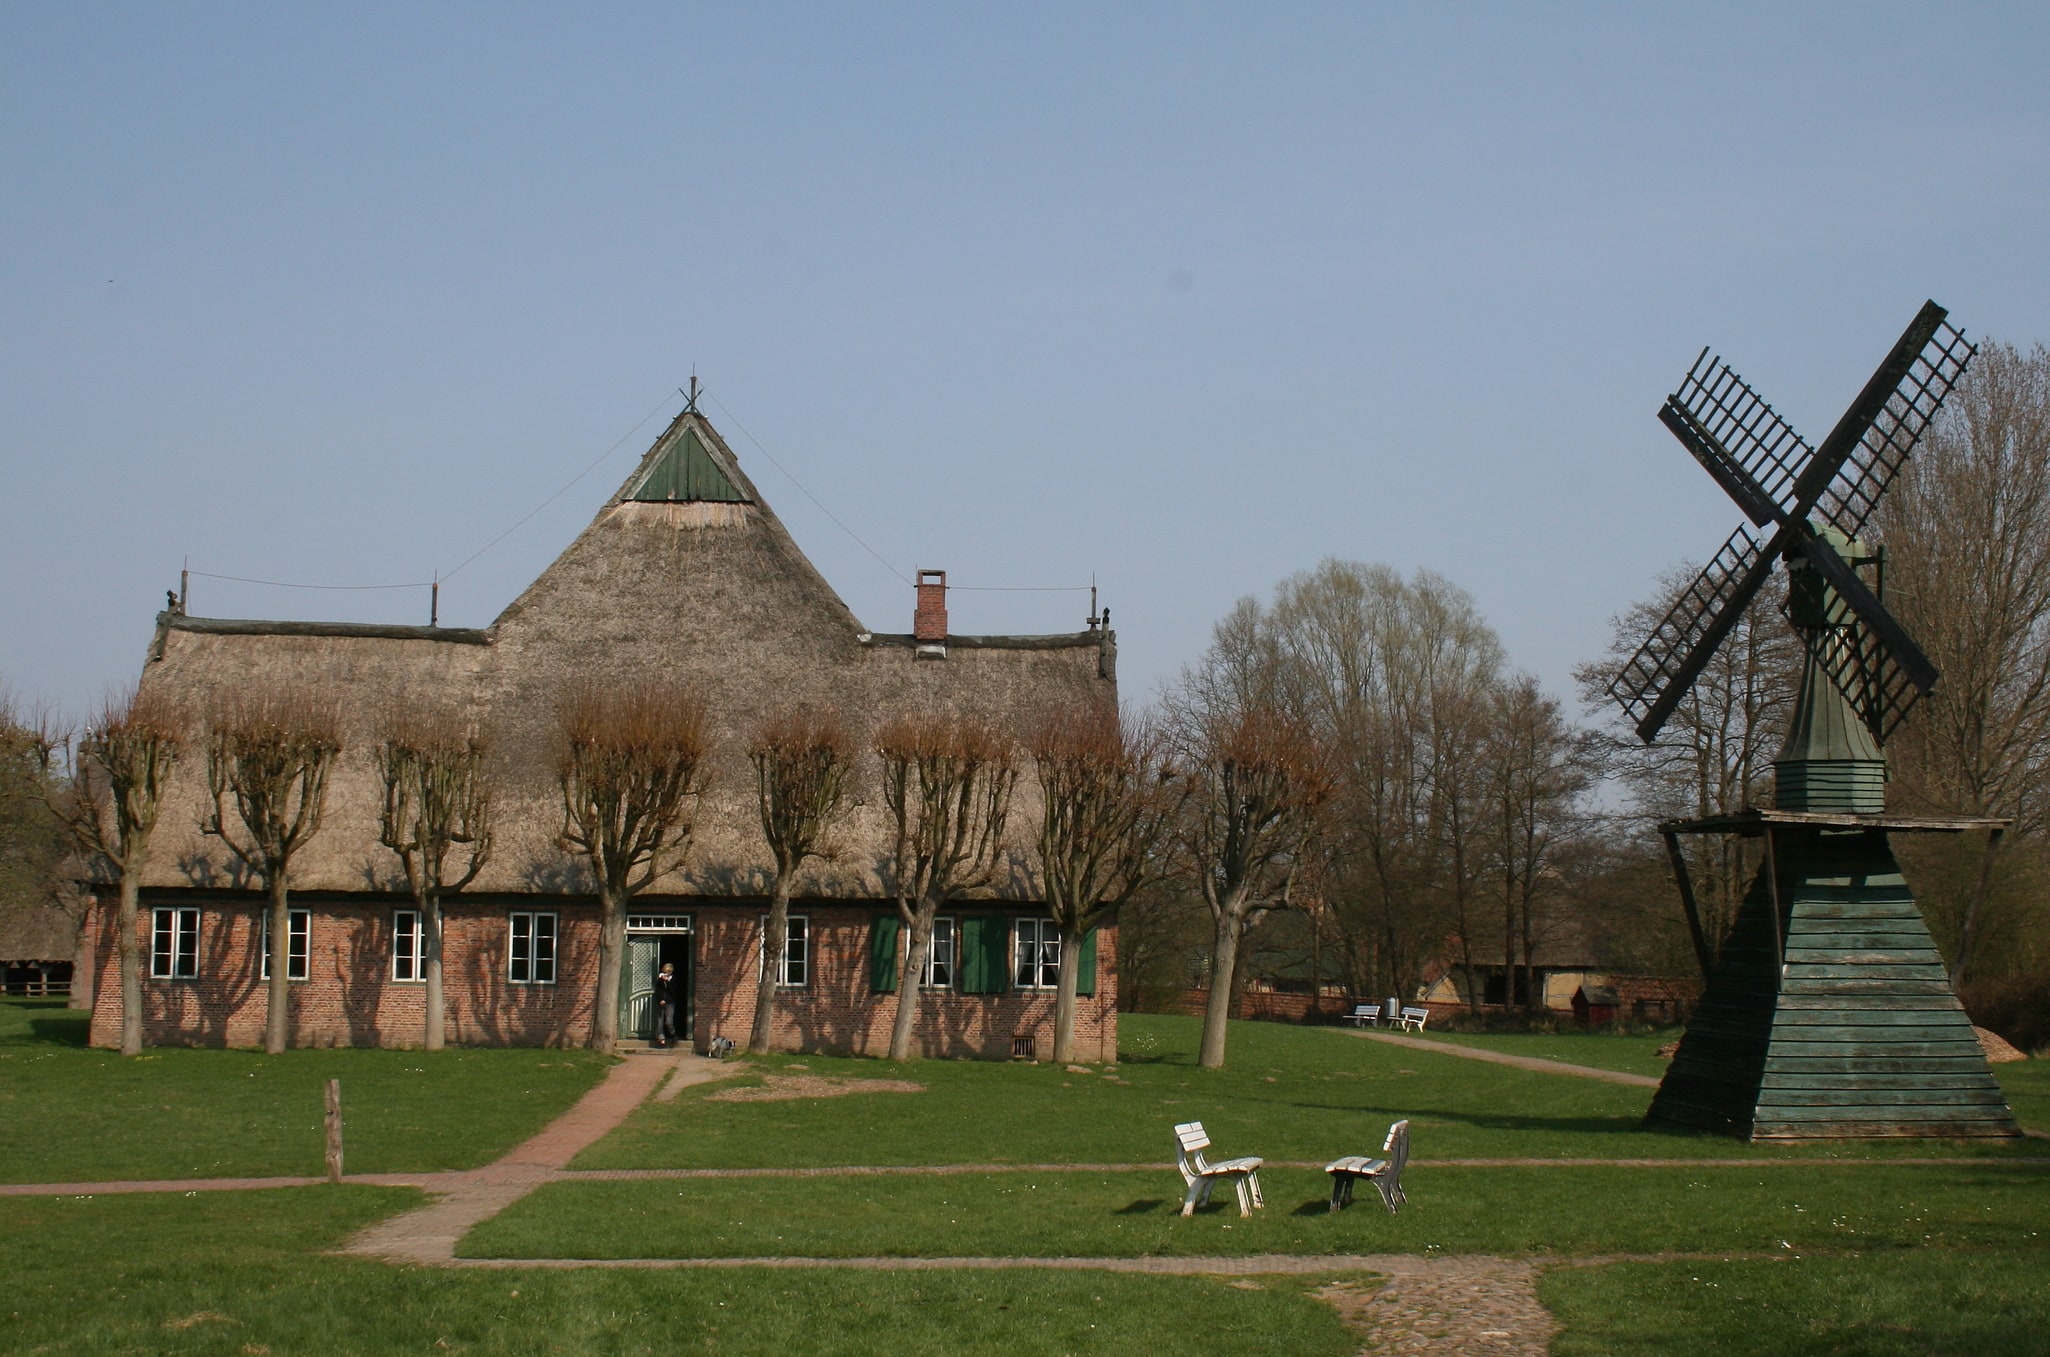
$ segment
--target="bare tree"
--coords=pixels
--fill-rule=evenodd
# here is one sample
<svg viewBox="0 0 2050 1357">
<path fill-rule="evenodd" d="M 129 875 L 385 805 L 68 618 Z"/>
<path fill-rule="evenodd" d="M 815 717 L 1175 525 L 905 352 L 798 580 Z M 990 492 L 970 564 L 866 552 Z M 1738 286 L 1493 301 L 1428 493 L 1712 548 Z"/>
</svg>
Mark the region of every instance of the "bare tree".
<svg viewBox="0 0 2050 1357">
<path fill-rule="evenodd" d="M 1319 845 L 1331 887 L 1332 921 L 1352 958 L 1354 976 L 1408 995 L 1420 984 L 1426 964 L 1453 938 L 1469 962 L 1479 864 L 1474 842 L 1486 794 L 1476 761 L 1488 699 L 1499 682 L 1502 648 L 1468 594 L 1441 576 L 1422 570 L 1407 579 L 1385 566 L 1329 560 L 1280 584 L 1265 633 L 1286 702 L 1329 753 L 1335 786 Z"/>
<path fill-rule="evenodd" d="M 1306 840 L 1329 789 L 1322 756 L 1300 725 L 1272 707 L 1215 711 L 1182 705 L 1178 711 L 1177 756 L 1190 782 L 1190 794 L 1179 822 L 1177 847 L 1213 920 L 1213 948 L 1199 1064 L 1206 1068 L 1222 1068 L 1240 951 L 1246 931 L 1272 910 L 1288 907 Z"/>
<path fill-rule="evenodd" d="M 600 908 L 599 969 L 591 1048 L 610 1053 L 617 1040 L 619 983 L 625 948 L 626 910 L 635 895 L 679 865 L 694 830 L 696 809 L 704 788 L 705 763 L 710 743 L 703 703 L 694 693 L 673 685 L 651 682 L 615 686 L 585 681 L 571 686 L 558 708 L 560 743 L 558 777 L 565 812 L 559 846 L 585 857 L 598 888 Z"/>
<path fill-rule="evenodd" d="M 1558 876 L 1559 854 L 1570 845 L 1578 822 L 1578 804 L 1592 782 L 1580 739 L 1564 720 L 1558 702 L 1542 693 L 1533 678 L 1520 675 L 1497 691 L 1483 754 L 1488 782 L 1487 855 L 1501 900 L 1506 1004 L 1521 1000 L 1532 1011 L 1542 1006 L 1543 996 L 1536 991 L 1534 959 L 1544 925 L 1540 903 L 1547 881 Z"/>
<path fill-rule="evenodd" d="M 977 720 L 928 715 L 893 719 L 878 732 L 874 745 L 881 760 L 884 798 L 894 825 L 888 872 L 898 912 L 907 934 L 889 1053 L 893 1062 L 911 1059 L 920 980 L 929 955 L 933 925 L 942 904 L 993 880 L 1004 856 L 1004 836 L 1018 773 L 1017 751 L 1011 739 Z"/>
<path fill-rule="evenodd" d="M 183 717 L 160 695 L 130 689 L 107 700 L 77 741 L 71 778 L 54 806 L 76 850 L 114 876 L 118 893 L 117 950 L 122 1013 L 120 1047 L 123 1055 L 137 1055 L 143 1046 L 140 948 L 137 937 L 140 887 L 163 797 L 187 736 Z M 42 744 L 47 751 L 53 742 L 46 734 Z"/>
<path fill-rule="evenodd" d="M 376 759 L 383 789 L 379 841 L 398 856 L 418 911 L 425 1006 L 422 1039 L 425 1050 L 444 1049 L 446 1021 L 443 984 L 443 900 L 472 883 L 490 860 L 493 839 L 492 789 L 485 770 L 486 742 L 478 732 L 447 713 L 418 706 L 395 706 L 385 713 Z M 451 879 L 449 858 L 458 848 L 463 851 L 461 871 Z"/>
<path fill-rule="evenodd" d="M 264 1050 L 280 1054 L 289 1045 L 289 877 L 293 858 L 321 829 L 328 778 L 342 746 L 339 710 L 330 700 L 304 692 L 286 691 L 229 702 L 216 711 L 207 735 L 208 783 L 213 805 L 203 822 L 203 833 L 218 838 L 245 867 L 264 878 L 269 898 L 269 978 Z M 233 823 L 225 812 L 230 796 L 236 808 Z"/>
<path fill-rule="evenodd" d="M 2039 345 L 2027 352 L 1989 340 L 1880 510 L 1877 527 L 1886 551 L 1887 602 L 1943 673 L 1936 690 L 1915 708 L 1888 748 L 1894 780 L 1888 796 L 1907 810 L 2013 818 L 2013 840 L 2024 855 L 2036 852 L 2050 829 L 2050 351 Z M 1925 895 L 1963 988 L 1980 951 L 1985 920 L 1977 916 L 1977 876 L 1962 861 L 1920 876 L 1934 885 Z M 1996 892 L 1993 907 L 2011 912 L 2024 905 L 2025 891 Z M 1977 844 L 1950 844 L 1932 856 L 1977 854 Z"/>
<path fill-rule="evenodd" d="M 763 964 L 749 1044 L 751 1053 L 771 1052 L 777 969 L 787 950 L 789 906 L 797 875 L 808 858 L 827 856 L 826 839 L 846 808 L 846 784 L 852 747 L 843 725 L 833 713 L 814 710 L 786 712 L 765 722 L 749 751 L 756 775 L 760 821 L 774 861 L 774 880 L 763 949 Z"/>
<path fill-rule="evenodd" d="M 1060 939 L 1053 1061 L 1063 1065 L 1073 1058 L 1074 1022 L 1081 950 L 1085 937 L 1113 917 L 1136 892 L 1164 873 L 1163 841 L 1186 793 L 1186 782 L 1172 773 L 1162 736 L 1148 724 L 1129 720 L 1107 704 L 1100 709 L 1061 713 L 1034 732 L 1030 746 L 1042 794 L 1042 814 L 1037 843 L 1043 894 Z"/>
<path fill-rule="evenodd" d="M 1772 761 L 1781 748 L 1801 666 L 1801 642 L 1773 607 L 1748 607 L 1673 713 L 1656 743 L 1643 746 L 1605 690 L 1698 572 L 1684 565 L 1661 576 L 1656 593 L 1612 619 L 1610 644 L 1602 657 L 1575 670 L 1584 706 L 1601 720 L 1598 753 L 1605 767 L 1621 777 L 1641 827 L 1661 820 L 1732 814 L 1770 799 Z M 1712 951 L 1719 951 L 1757 866 L 1756 853 L 1739 835 L 1702 836 L 1684 845 L 1707 940 Z"/>
<path fill-rule="evenodd" d="M 70 941 L 74 964 L 71 1007 L 89 1004 L 91 954 L 83 926 L 84 895 L 72 889 L 65 878 L 71 847 L 66 828 L 73 788 L 60 757 L 68 746 L 53 714 L 43 708 L 23 715 L 4 691 L 0 689 L 0 921 L 21 937 L 42 940 L 61 930 Z"/>
</svg>

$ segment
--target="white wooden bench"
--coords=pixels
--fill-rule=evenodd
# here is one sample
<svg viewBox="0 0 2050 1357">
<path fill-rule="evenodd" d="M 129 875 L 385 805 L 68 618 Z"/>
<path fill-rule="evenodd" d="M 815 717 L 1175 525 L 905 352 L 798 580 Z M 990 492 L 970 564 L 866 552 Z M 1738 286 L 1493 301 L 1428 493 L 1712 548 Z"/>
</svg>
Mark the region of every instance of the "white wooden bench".
<svg viewBox="0 0 2050 1357">
<path fill-rule="evenodd" d="M 1344 1022 L 1359 1027 L 1370 1025 L 1379 1025 L 1381 1006 L 1377 1004 L 1357 1003 L 1351 1012 L 1341 1015 Z"/>
<path fill-rule="evenodd" d="M 1236 1189 L 1242 1217 L 1250 1216 L 1253 1208 L 1265 1206 L 1257 1173 L 1263 1161 L 1260 1157 L 1243 1157 L 1210 1164 L 1201 1153 L 1212 1144 L 1201 1122 L 1175 1125 L 1178 1149 L 1177 1164 L 1187 1187 L 1181 1215 L 1190 1216 L 1197 1207 L 1208 1202 L 1213 1187 L 1220 1180 L 1232 1180 Z"/>
<path fill-rule="evenodd" d="M 1406 1006 L 1401 1009 L 1398 1024 L 1403 1030 L 1422 1031 L 1430 1015 L 1428 1008 L 1411 1006 Z"/>
<path fill-rule="evenodd" d="M 1355 1183 L 1362 1178 L 1370 1180 L 1378 1190 L 1391 1215 L 1406 1201 L 1401 1185 L 1401 1174 L 1409 1154 L 1409 1122 L 1406 1118 L 1390 1126 L 1383 1148 L 1383 1159 L 1354 1156 L 1338 1159 L 1324 1166 L 1332 1181 L 1330 1210 L 1335 1212 L 1351 1205 Z"/>
</svg>

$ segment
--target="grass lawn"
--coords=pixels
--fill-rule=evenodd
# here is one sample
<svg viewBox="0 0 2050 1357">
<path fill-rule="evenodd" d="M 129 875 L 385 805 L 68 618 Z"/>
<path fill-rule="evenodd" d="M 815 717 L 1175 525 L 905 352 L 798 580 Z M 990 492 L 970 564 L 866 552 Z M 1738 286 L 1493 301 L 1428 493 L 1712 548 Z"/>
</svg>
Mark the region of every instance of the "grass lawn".
<svg viewBox="0 0 2050 1357">
<path fill-rule="evenodd" d="M 1414 1153 L 1424 1159 L 1479 1157 L 1647 1157 L 1755 1159 L 1795 1157 L 1997 1156 L 2037 1152 L 2008 1142 L 1867 1142 L 1759 1148 L 1711 1135 L 1643 1128 L 1641 1120 L 1653 1090 L 1497 1065 L 1355 1038 L 1336 1030 L 1242 1021 L 1232 1024 L 1227 1068 L 1213 1071 L 1197 1068 L 1198 1019 L 1128 1014 L 1120 1018 L 1123 1061 L 1115 1070 L 1078 1073 L 1046 1064 L 934 1060 L 896 1066 L 879 1060 L 814 1056 L 769 1058 L 756 1067 L 846 1078 L 906 1078 L 925 1085 L 925 1091 L 768 1102 L 722 1102 L 717 1095 L 760 1076 L 690 1089 L 671 1103 L 646 1103 L 616 1132 L 578 1157 L 577 1168 L 704 1167 L 1171 1162 L 1173 1123 L 1201 1119 L 1222 1155 L 1257 1154 L 1267 1159 L 1323 1162 L 1340 1154 L 1376 1151 L 1393 1119 L 1411 1118 Z"/>
<path fill-rule="evenodd" d="M 1176 1354 L 1341 1357 L 1358 1349 L 1331 1309 L 1306 1294 L 1307 1280 L 1240 1280 L 1022 1271 L 881 1273 L 827 1269 L 678 1271 L 406 1270 L 322 1253 L 354 1229 L 416 1201 L 413 1193 L 353 1187 L 179 1196 L 0 1200 L 1 1352 L 59 1354 L 382 1354 L 399 1352 L 531 1355 L 714 1352 L 734 1357 L 818 1354 L 885 1357 L 932 1353 L 1003 1357 L 1136 1353 L 1160 1349 L 1166 1333 Z"/>
<path fill-rule="evenodd" d="M 474 1167 L 493 1160 L 567 1108 L 602 1076 L 610 1061 L 583 1051 L 450 1049 L 437 1053 L 364 1049 L 291 1051 L 275 1057 L 248 1051 L 153 1048 L 134 1058 L 85 1047 L 87 1014 L 70 1010 L 59 1000 L 0 999 L 0 1122 L 8 1128 L 0 1152 L 0 1181 L 23 1183 L 224 1176 L 317 1175 L 323 1171 L 323 1085 L 329 1077 L 342 1081 L 347 1169 L 352 1172 L 411 1171 Z"/>
<path fill-rule="evenodd" d="M 1404 1176 L 1409 1206 L 1391 1218 L 1365 1188 L 1352 1210 L 1328 1213 L 1326 1175 L 1314 1170 L 1263 1169 L 1267 1208 L 1244 1220 L 1224 1188 L 1205 1212 L 1180 1217 L 1181 1181 L 1169 1166 L 1153 1172 L 593 1181 L 552 1183 L 480 1226 L 459 1247 L 464 1256 L 595 1258 L 745 1256 L 1105 1256 L 1285 1253 L 1605 1253 L 1994 1248 L 2032 1251 L 2050 1268 L 2050 1167 L 1962 1162 L 1939 1167 L 1858 1164 L 1631 1168 L 1421 1169 Z"/>
<path fill-rule="evenodd" d="M 2050 1286 L 2042 1253 L 1922 1251 L 1761 1260 L 1697 1261 L 1553 1269 L 1540 1283 L 1540 1298 L 1566 1328 L 1552 1346 L 1553 1357 L 1664 1357 L 1676 1353 L 1713 1357 L 2018 1357 L 2045 1352 L 2050 1332 Z"/>
</svg>

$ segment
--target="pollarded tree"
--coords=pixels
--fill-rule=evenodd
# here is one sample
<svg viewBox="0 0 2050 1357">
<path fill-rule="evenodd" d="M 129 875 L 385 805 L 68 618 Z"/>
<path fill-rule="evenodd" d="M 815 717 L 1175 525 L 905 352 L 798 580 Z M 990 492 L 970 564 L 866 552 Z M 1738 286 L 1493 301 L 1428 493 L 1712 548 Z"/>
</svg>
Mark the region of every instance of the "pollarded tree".
<svg viewBox="0 0 2050 1357">
<path fill-rule="evenodd" d="M 1114 707 L 1066 713 L 1044 724 L 1029 742 L 1044 801 L 1037 844 L 1043 894 L 1060 939 L 1052 1060 L 1063 1065 L 1072 1059 L 1076 997 L 1083 939 L 1112 918 L 1137 891 L 1164 874 L 1164 840 L 1188 785 L 1172 773 L 1162 737 L 1151 726 L 1124 719 Z"/>
<path fill-rule="evenodd" d="M 910 1060 L 918 1005 L 918 987 L 930 954 L 932 932 L 940 907 L 964 893 L 991 882 L 1003 860 L 1006 825 L 1019 770 L 1015 742 L 987 725 L 972 719 L 927 715 L 890 720 L 877 734 L 874 745 L 881 760 L 884 800 L 892 819 L 893 840 L 887 865 L 890 883 L 907 941 L 901 965 L 889 1056 L 894 1061 Z"/>
<path fill-rule="evenodd" d="M 852 748 L 844 728 L 832 713 L 812 710 L 786 712 L 763 724 L 749 751 L 756 774 L 761 825 L 774 861 L 774 881 L 763 949 L 763 964 L 749 1046 L 751 1053 L 766 1054 L 772 1049 L 776 974 L 788 947 L 789 903 L 798 873 L 808 858 L 827 856 L 826 838 L 846 808 L 846 782 Z"/>
<path fill-rule="evenodd" d="M 1313 824 L 1331 789 L 1324 757 L 1299 724 L 1272 706 L 1235 710 L 1182 711 L 1176 752 L 1190 782 L 1190 794 L 1179 821 L 1179 850 L 1214 921 L 1212 961 L 1199 1062 L 1204 1068 L 1221 1068 L 1225 1058 L 1227 1026 L 1241 947 L 1246 931 L 1272 910 L 1287 908 Z"/>
<path fill-rule="evenodd" d="M 201 825 L 205 834 L 218 838 L 243 865 L 264 879 L 268 894 L 268 1006 L 265 1031 L 265 1052 L 281 1053 L 289 1043 L 289 882 L 292 860 L 321 827 L 329 775 L 342 747 L 340 713 L 334 702 L 308 692 L 284 691 L 225 703 L 213 716 L 207 736 L 207 761 L 211 808 Z M 225 810 L 231 797 L 236 811 L 232 823 Z"/>
<path fill-rule="evenodd" d="M 617 685 L 584 682 L 572 686 L 559 706 L 558 778 L 565 811 L 559 846 L 582 856 L 590 866 L 600 899 L 599 969 L 591 1048 L 609 1053 L 617 1040 L 619 984 L 625 949 L 626 911 L 635 895 L 678 866 L 692 836 L 710 743 L 703 703 L 695 693 L 675 685 L 652 682 Z"/>
<path fill-rule="evenodd" d="M 397 706 L 385 712 L 376 758 L 383 790 L 379 840 L 399 858 L 418 912 L 421 972 L 425 990 L 423 1048 L 440 1051 L 445 1043 L 443 968 L 443 900 L 472 883 L 490 860 L 493 839 L 492 790 L 485 768 L 486 742 L 480 734 L 449 714 L 416 706 Z M 461 871 L 451 878 L 449 857 L 461 849 Z"/>
<path fill-rule="evenodd" d="M 120 1050 L 125 1055 L 137 1055 L 142 1048 L 141 962 L 137 931 L 140 886 L 165 790 L 188 735 L 181 714 L 159 695 L 131 690 L 107 700 L 77 740 L 71 781 L 55 807 L 77 850 L 115 876 L 118 893 L 117 952 L 122 1002 Z"/>
</svg>

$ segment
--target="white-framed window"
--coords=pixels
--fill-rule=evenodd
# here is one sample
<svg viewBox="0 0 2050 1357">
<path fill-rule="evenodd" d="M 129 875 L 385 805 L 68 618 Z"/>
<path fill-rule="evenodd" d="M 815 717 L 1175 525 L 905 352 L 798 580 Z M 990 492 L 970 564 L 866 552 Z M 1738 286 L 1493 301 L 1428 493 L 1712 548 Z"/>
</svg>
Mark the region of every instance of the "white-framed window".
<svg viewBox="0 0 2050 1357">
<path fill-rule="evenodd" d="M 809 973 L 809 921 L 806 915 L 789 914 L 787 918 L 787 932 L 786 945 L 781 963 L 777 968 L 776 985 L 780 988 L 802 988 L 808 985 Z M 766 948 L 769 920 L 766 914 L 760 917 L 760 947 Z"/>
<path fill-rule="evenodd" d="M 687 914 L 629 914 L 627 922 L 627 930 L 632 933 L 693 933 L 692 915 Z"/>
<path fill-rule="evenodd" d="M 951 988 L 955 978 L 957 951 L 957 920 L 951 917 L 935 918 L 931 936 L 929 949 L 921 981 L 924 988 Z"/>
<path fill-rule="evenodd" d="M 414 909 L 400 909 L 393 912 L 392 980 L 398 982 L 414 982 L 424 980 L 424 929 L 421 911 Z"/>
<path fill-rule="evenodd" d="M 1055 988 L 1058 984 L 1060 949 L 1060 938 L 1053 919 L 1020 918 L 1015 922 L 1014 979 L 1018 988 Z"/>
<path fill-rule="evenodd" d="M 310 932 L 310 910 L 290 909 L 288 913 L 288 947 L 287 980 L 303 980 L 307 979 Z M 270 979 L 270 912 L 266 909 L 259 914 L 260 924 L 258 932 L 261 961 L 260 978 L 266 980 Z"/>
<path fill-rule="evenodd" d="M 198 976 L 198 943 L 200 912 L 197 908 L 157 908 L 152 911 L 152 945 L 149 976 L 156 979 L 192 979 Z"/>
<path fill-rule="evenodd" d="M 554 984 L 556 979 L 557 914 L 550 912 L 522 912 L 510 914 L 509 981 L 515 984 Z"/>
</svg>

